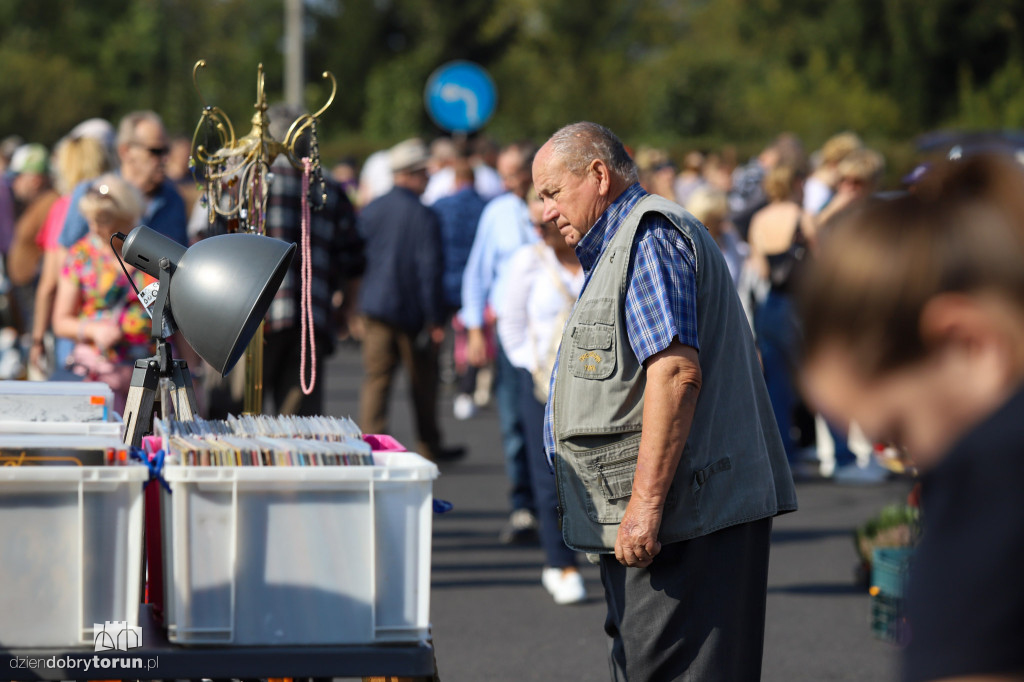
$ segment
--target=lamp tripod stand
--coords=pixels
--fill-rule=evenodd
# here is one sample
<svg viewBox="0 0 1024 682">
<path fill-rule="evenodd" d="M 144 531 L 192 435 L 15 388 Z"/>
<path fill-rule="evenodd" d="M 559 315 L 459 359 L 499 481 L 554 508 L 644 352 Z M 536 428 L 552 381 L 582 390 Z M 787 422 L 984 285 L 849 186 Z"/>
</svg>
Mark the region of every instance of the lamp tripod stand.
<svg viewBox="0 0 1024 682">
<path fill-rule="evenodd" d="M 163 400 L 168 399 L 177 419 L 184 421 L 192 420 L 198 410 L 191 376 L 185 361 L 172 359 L 170 345 L 166 338 L 157 341 L 157 351 L 154 356 L 136 361 L 124 410 L 125 430 L 124 442 L 129 446 L 140 447 L 143 436 L 151 431 L 154 414 L 163 408 Z M 171 385 L 166 398 L 161 392 L 161 379 L 167 379 Z"/>
</svg>

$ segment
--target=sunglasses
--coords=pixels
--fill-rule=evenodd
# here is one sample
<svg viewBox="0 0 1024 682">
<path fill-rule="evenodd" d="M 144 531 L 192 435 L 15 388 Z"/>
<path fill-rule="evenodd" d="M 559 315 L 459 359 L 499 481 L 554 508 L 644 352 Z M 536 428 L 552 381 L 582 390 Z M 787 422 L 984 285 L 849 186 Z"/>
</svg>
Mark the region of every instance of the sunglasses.
<svg viewBox="0 0 1024 682">
<path fill-rule="evenodd" d="M 131 146 L 142 148 L 151 155 L 157 157 L 163 157 L 168 155 L 170 150 L 168 146 L 156 147 L 149 147 L 137 142 L 131 142 Z"/>
</svg>

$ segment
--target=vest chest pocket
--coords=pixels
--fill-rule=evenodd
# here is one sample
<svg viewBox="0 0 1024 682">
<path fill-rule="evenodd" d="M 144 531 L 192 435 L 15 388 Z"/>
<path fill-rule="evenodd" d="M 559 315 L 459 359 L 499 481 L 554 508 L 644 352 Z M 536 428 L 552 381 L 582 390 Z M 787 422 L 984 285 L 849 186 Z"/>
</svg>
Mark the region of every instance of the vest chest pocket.
<svg viewBox="0 0 1024 682">
<path fill-rule="evenodd" d="M 572 335 L 572 354 L 570 358 L 572 374 L 576 377 L 588 379 L 605 379 L 612 375 L 616 366 L 613 327 L 605 324 L 581 324 L 574 329 Z"/>
</svg>

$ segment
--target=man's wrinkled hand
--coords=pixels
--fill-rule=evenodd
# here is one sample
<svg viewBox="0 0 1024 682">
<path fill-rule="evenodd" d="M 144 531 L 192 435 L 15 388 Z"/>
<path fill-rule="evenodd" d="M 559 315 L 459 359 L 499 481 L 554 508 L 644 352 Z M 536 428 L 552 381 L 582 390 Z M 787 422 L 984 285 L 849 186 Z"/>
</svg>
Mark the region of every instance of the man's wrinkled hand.
<svg viewBox="0 0 1024 682">
<path fill-rule="evenodd" d="M 628 567 L 648 567 L 661 549 L 661 544 L 658 538 L 663 510 L 660 504 L 644 502 L 634 496 L 630 501 L 620 524 L 615 545 L 615 556 L 620 563 Z"/>
</svg>

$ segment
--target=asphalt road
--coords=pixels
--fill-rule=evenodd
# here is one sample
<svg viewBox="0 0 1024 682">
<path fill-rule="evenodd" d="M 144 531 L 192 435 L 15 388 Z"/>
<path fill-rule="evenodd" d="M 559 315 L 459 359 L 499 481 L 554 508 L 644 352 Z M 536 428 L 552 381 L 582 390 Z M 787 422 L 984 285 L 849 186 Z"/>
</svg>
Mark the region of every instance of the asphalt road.
<svg viewBox="0 0 1024 682">
<path fill-rule="evenodd" d="M 557 606 L 539 584 L 543 560 L 540 548 L 503 546 L 497 538 L 509 510 L 496 411 L 491 406 L 469 421 L 455 421 L 451 411 L 451 393 L 445 388 L 439 405 L 446 442 L 468 446 L 469 454 L 458 463 L 442 464 L 434 496 L 454 503 L 454 511 L 434 517 L 431 614 L 437 665 L 442 682 L 550 680 L 608 680 L 603 594 L 597 568 L 581 562 L 590 597 L 581 605 Z M 886 504 L 904 499 L 910 484 L 900 480 L 873 487 L 838 486 L 825 481 L 799 484 L 800 511 L 775 519 L 770 571 L 766 638 L 762 679 L 768 682 L 819 681 L 884 681 L 898 679 L 898 649 L 873 637 L 869 625 L 869 596 L 852 581 L 856 559 L 851 532 Z M 343 345 L 318 376 L 325 384 L 329 414 L 356 416 L 361 373 L 358 348 Z M 416 443 L 405 377 L 397 380 L 391 401 L 391 434 L 405 444 Z"/>
</svg>

